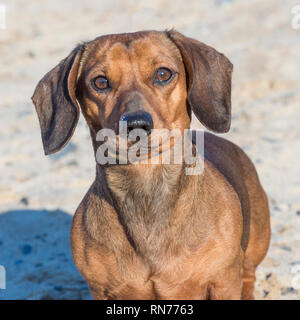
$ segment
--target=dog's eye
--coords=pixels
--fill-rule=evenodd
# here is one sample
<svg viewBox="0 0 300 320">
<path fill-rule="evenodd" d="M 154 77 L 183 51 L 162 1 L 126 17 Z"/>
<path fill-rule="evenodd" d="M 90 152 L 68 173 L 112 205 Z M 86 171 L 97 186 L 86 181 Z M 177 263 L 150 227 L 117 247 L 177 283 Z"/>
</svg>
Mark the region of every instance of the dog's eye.
<svg viewBox="0 0 300 320">
<path fill-rule="evenodd" d="M 103 76 L 99 76 L 95 78 L 94 78 L 92 82 L 93 86 L 96 90 L 101 92 L 107 90 L 109 87 L 110 89 L 108 79 Z"/>
<path fill-rule="evenodd" d="M 170 82 L 173 78 L 174 74 L 170 69 L 166 68 L 160 68 L 156 70 L 154 77 L 154 81 L 155 83 L 160 85 L 164 85 Z"/>
</svg>

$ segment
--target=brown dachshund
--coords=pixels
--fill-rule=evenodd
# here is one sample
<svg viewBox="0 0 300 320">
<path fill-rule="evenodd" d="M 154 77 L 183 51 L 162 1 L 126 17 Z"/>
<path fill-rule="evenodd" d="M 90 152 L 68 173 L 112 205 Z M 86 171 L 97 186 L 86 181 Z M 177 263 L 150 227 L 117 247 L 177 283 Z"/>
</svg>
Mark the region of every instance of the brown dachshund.
<svg viewBox="0 0 300 320">
<path fill-rule="evenodd" d="M 270 238 L 270 227 L 268 201 L 253 164 L 240 148 L 227 140 L 205 132 L 204 169 L 201 175 L 185 175 L 186 164 L 151 164 L 147 163 L 127 164 L 96 165 L 96 178 L 77 210 L 73 220 L 71 232 L 71 244 L 74 261 L 80 272 L 87 281 L 94 299 L 254 299 L 255 270 L 266 254 Z M 99 145 L 97 133 L 100 129 L 109 128 L 118 134 L 119 120 L 129 121 L 129 131 L 133 128 L 145 128 L 150 136 L 152 129 L 178 129 L 182 132 L 190 127 L 191 110 L 208 129 L 218 133 L 229 131 L 231 119 L 231 83 L 232 65 L 226 57 L 211 47 L 172 30 L 164 32 L 150 31 L 102 36 L 78 46 L 40 81 L 32 97 L 39 118 L 45 155 L 59 151 L 71 138 L 79 117 L 79 106 L 89 126 L 95 154 Z"/>
</svg>

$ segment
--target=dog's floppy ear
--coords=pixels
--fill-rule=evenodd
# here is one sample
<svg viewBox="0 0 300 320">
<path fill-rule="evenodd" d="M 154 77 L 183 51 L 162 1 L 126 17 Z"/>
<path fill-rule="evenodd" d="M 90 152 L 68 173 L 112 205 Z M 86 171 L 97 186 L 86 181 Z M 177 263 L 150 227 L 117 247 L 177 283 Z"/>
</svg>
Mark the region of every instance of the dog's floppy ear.
<svg viewBox="0 0 300 320">
<path fill-rule="evenodd" d="M 167 31 L 168 37 L 172 40 L 179 49 L 181 53 L 187 74 L 188 96 L 188 102 L 199 121 L 204 124 L 207 128 L 219 133 L 223 133 L 229 130 L 231 122 L 231 77 L 233 66 L 229 60 L 222 54 L 217 51 L 213 48 L 191 38 L 186 37 L 174 30 Z"/>
<path fill-rule="evenodd" d="M 68 57 L 63 60 L 54 68 L 45 75 L 39 82 L 32 97 L 38 116 L 40 125 L 44 151 L 46 155 L 59 151 L 69 140 L 73 134 L 75 128 L 79 118 L 79 107 L 77 103 L 75 94 L 76 88 L 77 76 L 82 50 L 82 46 L 78 46 L 72 51 Z"/>
</svg>

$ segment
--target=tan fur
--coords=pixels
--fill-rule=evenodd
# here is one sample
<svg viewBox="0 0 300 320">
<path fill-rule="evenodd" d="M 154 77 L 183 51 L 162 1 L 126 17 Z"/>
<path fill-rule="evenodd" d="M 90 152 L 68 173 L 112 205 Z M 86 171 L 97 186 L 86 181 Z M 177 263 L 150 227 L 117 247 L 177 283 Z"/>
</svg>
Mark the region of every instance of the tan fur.
<svg viewBox="0 0 300 320">
<path fill-rule="evenodd" d="M 79 206 L 73 219 L 71 234 L 72 253 L 76 266 L 87 281 L 94 299 L 253 299 L 255 269 L 267 252 L 270 236 L 270 228 L 268 202 L 251 161 L 239 147 L 212 134 L 205 133 L 204 172 L 200 175 L 185 175 L 186 164 L 137 164 L 96 166 L 97 175 L 94 182 Z M 89 127 L 95 152 L 99 144 L 96 140 L 96 133 L 102 128 L 117 129 L 118 122 L 123 113 L 141 108 L 151 114 L 155 128 L 178 129 L 182 132 L 190 126 L 191 109 L 208 128 L 220 132 L 228 131 L 230 124 L 230 98 L 232 65 L 227 58 L 214 49 L 195 40 L 184 37 L 175 31 L 165 32 L 152 31 L 100 37 L 83 45 L 72 53 L 74 57 L 63 61 L 60 65 L 65 71 L 67 67 L 71 75 L 66 74 L 65 81 L 69 94 L 54 87 L 57 69 L 53 69 L 39 84 L 33 97 L 40 120 L 46 154 L 56 151 L 71 135 L 79 107 L 74 98 L 75 94 Z M 44 114 L 49 118 L 56 112 L 57 106 L 44 97 L 43 86 L 50 84 L 62 97 L 60 101 L 73 109 L 67 114 L 66 127 L 70 128 L 68 136 L 65 130 L 56 135 L 56 127 L 62 125 L 53 115 L 51 125 L 43 120 Z M 152 78 L 156 69 L 163 66 L 177 72 L 172 82 L 162 88 L 153 85 Z M 109 78 L 112 88 L 108 96 L 92 89 L 90 83 L 97 75 L 104 75 Z M 51 145 L 47 142 L 51 135 Z"/>
</svg>

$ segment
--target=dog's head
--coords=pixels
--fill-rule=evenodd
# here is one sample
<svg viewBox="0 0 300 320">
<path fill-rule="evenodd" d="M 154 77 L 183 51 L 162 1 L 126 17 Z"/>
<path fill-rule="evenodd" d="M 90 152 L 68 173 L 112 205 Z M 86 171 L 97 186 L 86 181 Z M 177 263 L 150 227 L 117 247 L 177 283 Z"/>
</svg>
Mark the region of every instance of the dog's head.
<svg viewBox="0 0 300 320">
<path fill-rule="evenodd" d="M 148 31 L 135 33 L 103 36 L 78 46 L 57 66 L 45 75 L 37 86 L 32 98 L 39 118 L 45 154 L 51 154 L 61 149 L 71 138 L 79 118 L 79 105 L 92 132 L 96 133 L 103 128 L 113 129 L 117 133 L 119 129 L 119 121 L 126 120 L 129 129 L 141 128 L 150 133 L 152 129 L 188 129 L 190 124 L 190 113 L 192 109 L 197 118 L 210 130 L 221 133 L 229 130 L 231 117 L 231 81 L 232 65 L 226 57 L 211 47 L 172 30 L 164 32 Z"/>
</svg>

